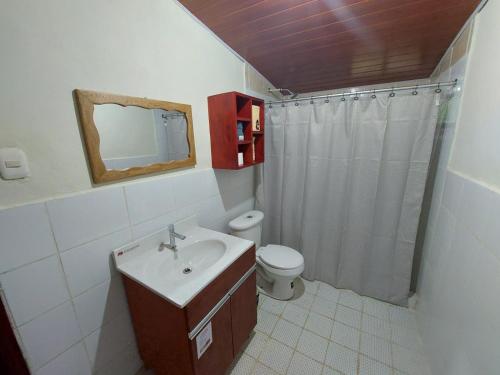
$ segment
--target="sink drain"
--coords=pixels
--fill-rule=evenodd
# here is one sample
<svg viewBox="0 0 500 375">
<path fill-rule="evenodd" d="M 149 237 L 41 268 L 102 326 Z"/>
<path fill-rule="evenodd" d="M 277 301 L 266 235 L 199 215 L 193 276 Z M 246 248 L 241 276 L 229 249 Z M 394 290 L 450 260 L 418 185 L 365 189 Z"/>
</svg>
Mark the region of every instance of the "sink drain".
<svg viewBox="0 0 500 375">
<path fill-rule="evenodd" d="M 182 274 L 188 274 L 192 272 L 192 268 L 191 267 L 187 267 L 185 268 L 184 268 L 182 272 L 184 273 Z"/>
</svg>

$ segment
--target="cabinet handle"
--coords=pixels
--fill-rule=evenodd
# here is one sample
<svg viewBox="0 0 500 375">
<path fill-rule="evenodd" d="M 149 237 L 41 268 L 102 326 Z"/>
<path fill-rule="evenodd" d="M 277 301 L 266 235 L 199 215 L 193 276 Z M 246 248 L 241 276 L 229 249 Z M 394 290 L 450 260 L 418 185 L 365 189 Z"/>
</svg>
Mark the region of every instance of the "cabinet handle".
<svg viewBox="0 0 500 375">
<path fill-rule="evenodd" d="M 213 317 L 235 292 L 246 280 L 255 270 L 257 266 L 253 265 L 243 276 L 224 296 L 210 311 L 195 327 L 192 331 L 188 334 L 189 340 L 193 340 L 198 334 Z"/>
<path fill-rule="evenodd" d="M 234 294 L 237 289 L 246 281 L 255 270 L 256 268 L 255 264 L 254 266 L 251 267 L 229 291 L 228 294 L 230 295 Z"/>
</svg>

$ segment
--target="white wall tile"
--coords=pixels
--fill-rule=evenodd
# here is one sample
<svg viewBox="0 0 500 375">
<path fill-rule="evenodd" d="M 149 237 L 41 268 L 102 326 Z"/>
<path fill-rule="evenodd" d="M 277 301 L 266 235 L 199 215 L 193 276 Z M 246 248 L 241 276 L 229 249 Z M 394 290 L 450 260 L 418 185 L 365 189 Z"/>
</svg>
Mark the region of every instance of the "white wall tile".
<svg viewBox="0 0 500 375">
<path fill-rule="evenodd" d="M 142 365 L 142 362 L 139 356 L 137 348 L 134 342 L 127 346 L 124 350 L 117 355 L 109 362 L 97 371 L 96 375 L 135 375 Z"/>
<path fill-rule="evenodd" d="M 45 206 L 43 203 L 39 203 L 0 211 L 0 273 L 4 272 L 13 268 L 38 260 L 56 252 L 56 248 Z"/>
<path fill-rule="evenodd" d="M 129 223 L 123 189 L 118 187 L 99 190 L 88 193 L 54 200 L 47 202 L 47 205 L 59 251 L 63 251 L 119 230 L 128 227 Z"/>
<path fill-rule="evenodd" d="M 253 184 L 254 170 L 233 172 L 217 177 L 212 169 L 197 170 L 119 187 L 108 187 L 43 203 L 0 211 L 0 271 L 8 302 L 19 324 L 19 336 L 30 365 L 37 375 L 57 374 L 87 374 L 91 371 L 100 374 L 134 374 L 140 364 L 123 288 L 110 257 L 111 251 L 129 241 L 153 232 L 196 214 L 200 225 L 224 232 L 228 231 L 227 223 L 233 218 L 254 208 Z M 279 318 L 269 313 L 267 319 L 259 314 L 260 328 L 271 331 Z M 62 267 L 56 254 L 59 248 Z"/>
<path fill-rule="evenodd" d="M 28 361 L 32 369 L 37 369 L 51 360 L 79 341 L 81 339 L 81 335 L 71 303 L 67 302 L 60 306 L 18 328 L 20 335 L 27 352 Z"/>
<path fill-rule="evenodd" d="M 18 326 L 27 322 L 32 319 L 69 299 L 69 296 L 58 257 L 54 255 L 50 257 L 22 267 L 6 273 L 0 276 L 0 280 L 15 322 Z"/>
<path fill-rule="evenodd" d="M 442 204 L 448 208 L 452 214 L 456 214 L 458 210 L 459 206 L 461 202 L 461 196 L 463 188 L 463 179 L 459 176 L 449 172 L 447 172 L 445 185 L 443 193 Z"/>
<path fill-rule="evenodd" d="M 131 241 L 132 237 L 130 229 L 124 229 L 67 251 L 61 254 L 61 259 L 68 282 L 71 294 L 75 296 L 96 285 L 108 279 L 117 272 L 111 254 L 113 250 Z"/>
<path fill-rule="evenodd" d="M 500 227 L 500 195 L 484 186 L 470 182 L 466 182 L 464 186 L 463 197 L 463 201 L 459 215 L 459 219 L 474 233 L 483 241 L 488 248 L 496 254 L 500 260 L 500 232 L 498 228 Z"/>
<path fill-rule="evenodd" d="M 57 357 L 53 360 L 36 371 L 35 375 L 91 375 L 91 370 L 90 365 L 83 343 L 80 342 L 79 344 L 75 345 Z"/>
<path fill-rule="evenodd" d="M 127 310 L 127 302 L 125 293 L 121 279 L 122 278 L 118 275 L 113 278 L 88 290 L 74 299 L 75 310 L 80 327 L 84 336 L 86 336 L 107 322 L 118 316 L 122 313 Z"/>
<path fill-rule="evenodd" d="M 127 347 L 131 343 L 135 340 L 132 325 L 128 311 L 126 311 L 99 329 L 95 331 L 84 339 L 91 364 L 94 371 L 98 370 L 104 366 Z"/>
<path fill-rule="evenodd" d="M 441 375 L 449 375 L 461 373 L 494 373 L 500 365 L 494 352 L 500 333 L 500 304 L 497 297 L 500 286 L 500 262 L 497 251 L 500 238 L 498 229 L 500 221 L 500 195 L 466 178 L 459 177 L 448 171 L 443 198 L 443 205 L 437 207 L 438 218 L 428 250 L 425 254 L 419 287 L 418 321 L 424 343 L 423 348 L 429 357 L 433 372 Z M 421 356 L 417 354 L 419 342 L 410 341 L 399 327 L 393 325 L 393 340 L 404 347 L 393 345 L 395 367 L 408 372 L 420 373 L 422 365 Z"/>
<path fill-rule="evenodd" d="M 163 177 L 155 180 L 151 180 L 136 183 L 125 186 L 125 191 L 129 213 L 132 224 L 137 224 L 156 217 L 166 214 L 174 209 L 174 181 L 178 176 L 168 177 Z"/>
<path fill-rule="evenodd" d="M 205 169 L 203 170 L 195 170 L 189 173 L 176 176 L 173 181 L 174 187 L 175 204 L 177 209 L 200 201 L 220 193 L 219 192 L 217 181 L 213 169 Z"/>
<path fill-rule="evenodd" d="M 174 223 L 179 220 L 179 215 L 178 211 L 171 211 L 169 213 L 141 223 L 133 226 L 132 229 L 133 238 L 134 240 L 168 227 L 169 224 Z"/>
</svg>

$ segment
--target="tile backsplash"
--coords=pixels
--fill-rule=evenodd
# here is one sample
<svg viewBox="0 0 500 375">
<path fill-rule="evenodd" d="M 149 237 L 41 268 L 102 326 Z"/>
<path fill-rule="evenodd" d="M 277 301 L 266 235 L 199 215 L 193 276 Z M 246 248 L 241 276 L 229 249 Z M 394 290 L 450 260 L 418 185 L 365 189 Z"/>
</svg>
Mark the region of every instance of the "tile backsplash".
<svg viewBox="0 0 500 375">
<path fill-rule="evenodd" d="M 234 217 L 254 207 L 254 168 L 238 171 L 215 171 L 211 169 L 193 170 L 178 174 L 170 174 L 117 186 L 104 187 L 80 194 L 0 211 L 0 278 L 2 296 L 11 316 L 12 324 L 32 373 L 37 375 L 98 374 L 134 374 L 141 366 L 121 279 L 115 269 L 110 253 L 115 248 L 192 215 L 197 215 L 200 225 L 227 233 L 227 223 Z"/>
</svg>

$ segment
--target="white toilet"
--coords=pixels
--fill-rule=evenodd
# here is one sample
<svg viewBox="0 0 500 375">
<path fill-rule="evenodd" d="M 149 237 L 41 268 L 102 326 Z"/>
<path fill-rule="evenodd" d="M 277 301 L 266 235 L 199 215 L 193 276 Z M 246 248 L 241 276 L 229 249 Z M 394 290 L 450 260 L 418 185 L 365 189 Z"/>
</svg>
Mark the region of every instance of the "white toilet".
<svg viewBox="0 0 500 375">
<path fill-rule="evenodd" d="M 253 210 L 246 213 L 232 220 L 229 224 L 233 235 L 250 240 L 254 242 L 257 250 L 256 254 L 257 268 L 257 284 L 261 288 L 271 297 L 281 300 L 287 300 L 293 297 L 294 291 L 294 280 L 304 271 L 304 259 L 302 255 L 292 248 L 280 245 L 268 245 L 260 248 L 261 241 L 262 223 L 264 216 L 262 212 Z"/>
</svg>

